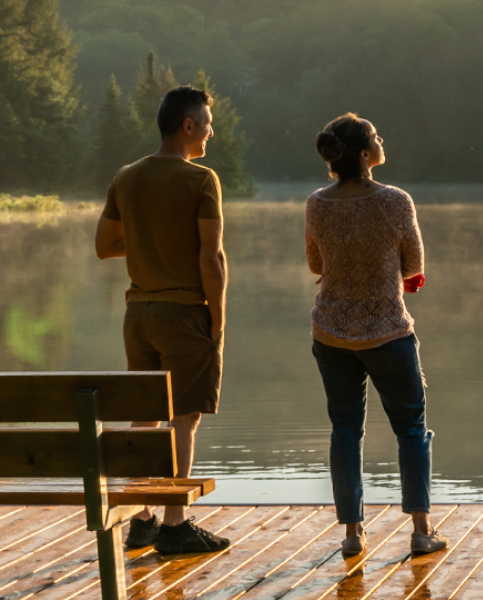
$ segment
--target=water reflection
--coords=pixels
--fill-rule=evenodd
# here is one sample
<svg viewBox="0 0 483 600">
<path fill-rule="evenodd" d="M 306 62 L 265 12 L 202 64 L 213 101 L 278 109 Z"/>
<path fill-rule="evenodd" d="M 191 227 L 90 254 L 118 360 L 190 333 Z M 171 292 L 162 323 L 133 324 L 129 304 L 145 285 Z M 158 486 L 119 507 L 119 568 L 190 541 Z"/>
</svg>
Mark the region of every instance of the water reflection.
<svg viewBox="0 0 483 600">
<path fill-rule="evenodd" d="M 217 474 L 220 489 L 228 489 L 225 479 L 237 478 L 232 487 L 249 494 L 261 489 L 260 480 L 269 481 L 263 492 L 265 500 L 275 494 L 295 494 L 312 502 L 331 499 L 328 466 L 329 422 L 326 418 L 322 385 L 311 354 L 310 312 L 317 287 L 305 264 L 303 240 L 303 203 L 232 203 L 226 205 L 226 244 L 230 269 L 224 381 L 220 415 L 204 418 L 198 440 L 196 474 Z M 2 260 L 0 284 L 1 370 L 112 370 L 125 368 L 122 340 L 123 295 L 127 282 L 123 260 L 97 261 L 92 244 L 97 214 L 60 217 L 57 226 L 28 223 L 0 224 Z M 428 382 L 428 423 L 436 433 L 434 444 L 435 493 L 438 501 L 482 500 L 483 458 L 479 450 L 482 384 L 483 317 L 480 307 L 483 296 L 483 205 L 435 205 L 419 205 L 419 215 L 427 252 L 427 284 L 424 291 L 407 299 L 410 311 L 416 319 L 423 364 Z M 374 391 L 370 389 L 365 458 L 367 500 L 399 501 L 396 442 Z M 240 478 L 252 478 L 254 487 L 244 485 Z"/>
</svg>

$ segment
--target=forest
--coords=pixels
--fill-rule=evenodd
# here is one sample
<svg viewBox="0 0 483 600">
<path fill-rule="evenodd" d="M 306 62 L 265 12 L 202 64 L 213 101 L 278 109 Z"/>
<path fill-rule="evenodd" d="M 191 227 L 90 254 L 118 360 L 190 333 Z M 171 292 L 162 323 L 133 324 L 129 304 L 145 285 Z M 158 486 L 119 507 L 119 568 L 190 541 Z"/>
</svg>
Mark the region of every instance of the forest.
<svg viewBox="0 0 483 600">
<path fill-rule="evenodd" d="M 371 120 L 384 140 L 387 162 L 377 175 L 382 180 L 421 182 L 483 182 L 483 77 L 483 2 L 475 0 L 262 0 L 0 0 L 0 191 L 24 188 L 44 191 L 104 189 L 121 164 L 156 150 L 157 139 L 153 113 L 162 94 L 173 85 L 192 83 L 209 89 L 216 95 L 218 110 L 214 123 L 215 132 L 205 163 L 219 171 L 226 188 L 237 194 L 251 194 L 254 180 L 326 180 L 326 169 L 315 150 L 314 139 L 325 123 L 350 109 Z"/>
</svg>

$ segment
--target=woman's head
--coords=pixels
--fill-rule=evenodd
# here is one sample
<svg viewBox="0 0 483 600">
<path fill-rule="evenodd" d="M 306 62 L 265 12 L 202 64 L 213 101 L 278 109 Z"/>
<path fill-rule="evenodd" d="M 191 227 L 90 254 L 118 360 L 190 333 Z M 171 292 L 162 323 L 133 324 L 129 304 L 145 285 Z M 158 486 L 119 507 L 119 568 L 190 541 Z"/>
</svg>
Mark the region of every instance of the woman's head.
<svg viewBox="0 0 483 600">
<path fill-rule="evenodd" d="M 317 150 L 324 160 L 329 163 L 331 177 L 336 177 L 342 182 L 347 180 L 360 178 L 369 173 L 372 167 L 384 163 L 385 159 L 382 144 L 383 140 L 378 136 L 375 128 L 369 121 L 360 118 L 354 113 L 348 113 L 327 124 L 322 132 L 318 134 L 316 141 Z"/>
</svg>

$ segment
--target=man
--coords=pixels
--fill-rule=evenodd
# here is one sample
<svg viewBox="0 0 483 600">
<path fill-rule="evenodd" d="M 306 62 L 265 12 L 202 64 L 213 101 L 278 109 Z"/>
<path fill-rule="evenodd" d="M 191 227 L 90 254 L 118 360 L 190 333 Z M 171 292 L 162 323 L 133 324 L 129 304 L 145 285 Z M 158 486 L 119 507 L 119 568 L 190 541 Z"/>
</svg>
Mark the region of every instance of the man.
<svg viewBox="0 0 483 600">
<path fill-rule="evenodd" d="M 128 273 L 132 282 L 126 293 L 127 307 L 124 324 L 124 342 L 129 370 L 170 370 L 172 380 L 174 417 L 171 423 L 175 430 L 179 478 L 189 477 L 193 460 L 195 433 L 203 413 L 217 413 L 221 381 L 223 336 L 225 319 L 226 263 L 222 242 L 223 222 L 220 185 L 216 172 L 189 161 L 205 155 L 207 141 L 213 136 L 211 108 L 213 100 L 206 92 L 186 86 L 171 90 L 163 99 L 157 115 L 162 142 L 157 152 L 121 169 L 112 182 L 96 234 L 96 248 L 99 258 L 126 257 Z M 220 550 L 228 546 L 230 541 L 203 530 L 185 518 L 185 507 L 170 506 L 166 508 L 162 524 L 148 506 L 132 520 L 126 545 L 137 548 L 155 543 L 155 549 L 163 554 Z M 134 422 L 132 426 L 160 426 L 157 422 Z"/>
</svg>

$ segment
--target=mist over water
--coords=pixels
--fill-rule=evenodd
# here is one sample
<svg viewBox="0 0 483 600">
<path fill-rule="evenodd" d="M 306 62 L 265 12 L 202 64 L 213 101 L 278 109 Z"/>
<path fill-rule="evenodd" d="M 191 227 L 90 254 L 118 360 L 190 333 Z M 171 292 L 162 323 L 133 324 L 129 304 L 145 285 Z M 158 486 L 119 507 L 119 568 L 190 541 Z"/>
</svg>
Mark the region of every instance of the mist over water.
<svg viewBox="0 0 483 600">
<path fill-rule="evenodd" d="M 225 242 L 230 272 L 223 389 L 219 416 L 204 416 L 198 437 L 194 475 L 216 475 L 218 488 L 206 501 L 331 502 L 328 466 L 330 426 L 325 409 L 325 393 L 311 352 L 310 313 L 317 288 L 305 262 L 303 234 L 304 224 L 304 200 L 308 192 L 305 185 L 279 184 L 278 188 L 266 186 L 257 193 L 261 201 L 227 203 Z M 418 214 L 426 250 L 426 286 L 419 294 L 405 296 L 408 307 L 416 322 L 416 333 L 421 342 L 422 365 L 427 378 L 428 424 L 435 432 L 433 447 L 435 501 L 483 501 L 483 461 L 480 444 L 483 415 L 483 311 L 483 186 L 425 186 L 425 190 L 407 187 L 418 203 Z M 128 281 L 123 260 L 98 261 L 93 250 L 93 237 L 98 213 L 75 217 L 59 217 L 57 225 L 16 222 L 0 224 L 2 260 L 0 283 L 0 359 L 3 370 L 125 370 L 122 337 L 124 294 Z M 370 389 L 365 453 L 366 500 L 399 501 L 399 489 L 396 442 L 374 389 Z M 422 204 L 425 192 L 431 204 Z"/>
</svg>

